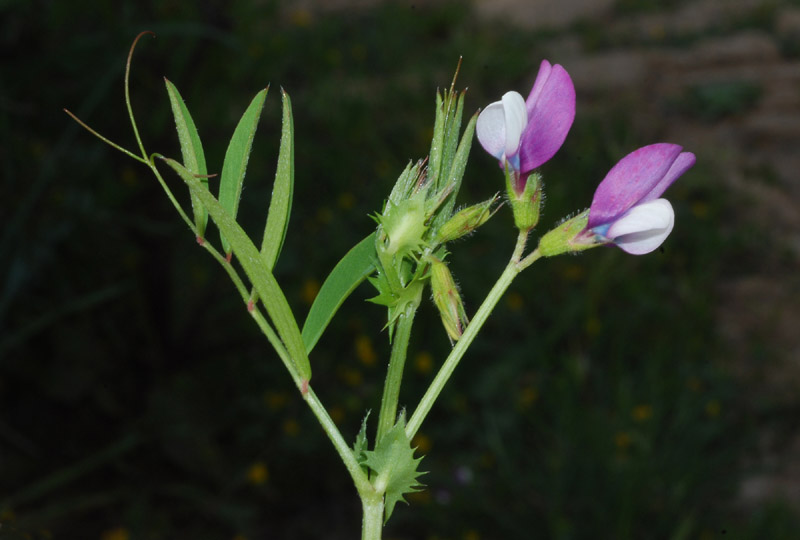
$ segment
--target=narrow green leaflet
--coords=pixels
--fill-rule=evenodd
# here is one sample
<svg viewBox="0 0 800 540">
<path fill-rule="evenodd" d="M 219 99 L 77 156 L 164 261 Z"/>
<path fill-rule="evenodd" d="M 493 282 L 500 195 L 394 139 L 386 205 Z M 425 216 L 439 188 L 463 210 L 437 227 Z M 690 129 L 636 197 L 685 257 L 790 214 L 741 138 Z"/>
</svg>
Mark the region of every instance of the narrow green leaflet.
<svg viewBox="0 0 800 540">
<path fill-rule="evenodd" d="M 235 221 L 238 210 L 239 201 L 251 149 L 256 130 L 268 89 L 266 87 L 256 95 L 238 123 L 226 152 L 221 175 L 219 194 L 219 203 Z M 225 234 L 221 232 L 221 238 L 223 250 L 226 254 L 230 253 L 231 247 Z"/>
<path fill-rule="evenodd" d="M 440 227 L 444 222 L 450 218 L 453 209 L 455 205 L 455 200 L 463 178 L 471 147 L 478 115 L 477 111 L 472 117 L 466 127 L 453 159 L 450 169 L 447 173 L 446 184 L 452 184 L 453 188 L 442 208 L 433 225 L 434 229 Z"/>
<path fill-rule="evenodd" d="M 310 353 L 331 320 L 343 302 L 364 279 L 375 270 L 375 236 L 373 232 L 351 249 L 336 265 L 324 282 L 311 307 L 303 327 L 302 336 L 307 353 Z"/>
<path fill-rule="evenodd" d="M 436 110 L 433 137 L 429 154 L 428 169 L 428 177 L 433 181 L 436 188 L 440 189 L 442 185 L 440 180 L 441 164 L 444 142 L 444 135 L 446 115 L 444 110 L 442 96 L 437 91 L 436 100 Z"/>
<path fill-rule="evenodd" d="M 459 136 L 463 114 L 464 96 L 464 92 L 459 94 L 451 93 L 449 101 L 449 109 L 447 112 L 447 124 L 445 132 L 442 161 L 442 170 L 445 174 L 450 170 L 459 141 Z"/>
<path fill-rule="evenodd" d="M 201 177 L 207 175 L 207 168 L 203 148 L 194 122 L 187 108 L 183 99 L 174 84 L 165 78 L 164 79 L 176 125 L 184 165 L 188 171 L 201 176 L 200 181 L 207 186 L 209 179 Z M 191 198 L 195 224 L 200 237 L 204 236 L 208 218 L 207 211 L 196 196 L 192 194 Z"/>
<path fill-rule="evenodd" d="M 207 209 L 218 228 L 229 239 L 232 249 L 259 296 L 263 301 L 271 320 L 294 362 L 299 376 L 306 381 L 311 379 L 311 368 L 299 329 L 284 295 L 273 275 L 264 265 L 261 255 L 249 238 L 231 215 L 199 180 L 189 171 L 175 160 L 164 158 L 165 162 L 174 169 Z"/>
<path fill-rule="evenodd" d="M 425 473 L 417 470 L 422 457 L 414 458 L 414 451 L 408 438 L 405 433 L 405 421 L 401 418 L 378 442 L 374 451 L 364 451 L 366 465 L 375 473 L 372 482 L 377 492 L 385 494 L 385 522 L 389 519 L 397 502 L 401 501 L 405 502 L 404 495 L 408 493 L 419 491 L 422 486 L 416 479 Z"/>
<path fill-rule="evenodd" d="M 261 252 L 268 269 L 272 270 L 277 260 L 283 245 L 287 231 L 293 196 L 294 174 L 294 147 L 293 142 L 294 136 L 293 119 L 290 99 L 287 93 L 281 89 L 283 108 L 282 131 L 278 162 L 272 196 L 261 247 Z"/>
</svg>

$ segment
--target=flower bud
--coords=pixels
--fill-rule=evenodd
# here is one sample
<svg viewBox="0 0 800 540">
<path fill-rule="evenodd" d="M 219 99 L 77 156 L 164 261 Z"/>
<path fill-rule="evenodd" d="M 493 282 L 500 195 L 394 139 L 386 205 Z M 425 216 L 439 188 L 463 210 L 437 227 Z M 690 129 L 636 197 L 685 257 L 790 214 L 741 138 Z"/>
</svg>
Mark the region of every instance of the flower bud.
<svg viewBox="0 0 800 540">
<path fill-rule="evenodd" d="M 491 199 L 468 207 L 461 210 L 451 217 L 439 230 L 437 236 L 437 243 L 442 244 L 462 237 L 471 233 L 486 222 L 493 214 L 491 208 L 497 199 L 497 195 Z"/>
<path fill-rule="evenodd" d="M 468 321 L 458 289 L 446 264 L 439 259 L 432 259 L 431 266 L 431 284 L 433 292 L 433 300 L 439 311 L 445 329 L 451 341 L 457 341 L 461 336 Z"/>
<path fill-rule="evenodd" d="M 558 226 L 541 237 L 538 248 L 543 256 L 548 257 L 568 252 L 582 251 L 600 244 L 594 240 L 595 236 L 593 232 L 586 229 L 588 219 L 589 211 L 586 210 L 571 218 L 566 220 Z"/>
</svg>

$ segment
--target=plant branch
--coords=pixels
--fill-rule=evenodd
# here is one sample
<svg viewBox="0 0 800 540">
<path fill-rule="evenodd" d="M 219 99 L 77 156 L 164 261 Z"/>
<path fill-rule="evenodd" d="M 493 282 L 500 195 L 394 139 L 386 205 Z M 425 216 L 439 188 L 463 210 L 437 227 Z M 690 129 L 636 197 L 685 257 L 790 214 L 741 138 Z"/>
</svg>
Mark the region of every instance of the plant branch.
<svg viewBox="0 0 800 540">
<path fill-rule="evenodd" d="M 379 416 L 377 433 L 375 441 L 376 445 L 395 424 L 399 399 L 399 394 L 411 331 L 419 299 L 417 301 L 408 305 L 404 313 L 399 316 L 396 325 L 390 359 L 387 371 Z"/>
<path fill-rule="evenodd" d="M 524 249 L 527 238 L 527 233 L 519 233 L 513 256 L 498 280 L 492 288 L 467 327 L 459 340 L 453 348 L 421 400 L 406 426 L 406 434 L 409 439 L 413 438 L 416 434 L 436 400 L 462 358 L 495 307 L 512 282 L 522 269 L 532 263 L 535 259 L 527 262 L 533 255 L 522 261 L 528 263 L 524 266 L 514 258 L 520 257 Z"/>
</svg>

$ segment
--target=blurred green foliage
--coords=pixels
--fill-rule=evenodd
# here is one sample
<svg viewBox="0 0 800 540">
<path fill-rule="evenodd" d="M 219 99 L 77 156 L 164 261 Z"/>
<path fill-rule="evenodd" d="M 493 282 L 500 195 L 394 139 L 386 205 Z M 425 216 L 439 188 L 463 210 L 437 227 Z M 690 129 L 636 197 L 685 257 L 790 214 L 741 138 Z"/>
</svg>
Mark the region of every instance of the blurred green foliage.
<svg viewBox="0 0 800 540">
<path fill-rule="evenodd" d="M 237 118 L 256 91 L 271 82 L 292 95 L 297 136 L 295 205 L 284 252 L 275 272 L 297 312 L 303 315 L 320 281 L 343 253 L 375 226 L 370 219 L 408 160 L 422 157 L 430 144 L 435 88 L 448 84 L 460 54 L 465 56 L 458 86 L 468 86 L 468 112 L 513 88 L 524 92 L 535 76 L 547 35 L 482 23 L 456 4 L 428 7 L 399 3 L 344 13 L 312 12 L 272 2 L 126 2 L 6 2 L 1 8 L 0 36 L 5 54 L 0 69 L 0 163 L 2 179 L 0 250 L 0 538 L 354 538 L 360 525 L 360 508 L 347 474 L 219 268 L 197 246 L 145 169 L 85 133 L 60 111 L 65 105 L 112 140 L 133 147 L 122 98 L 122 74 L 129 43 L 140 30 L 153 30 L 158 38 L 142 40 L 133 60 L 132 100 L 147 149 L 178 157 L 179 149 L 161 76 L 168 76 L 180 89 L 203 137 L 210 171 L 217 171 Z M 396 511 L 386 538 L 716 538 L 789 538 L 800 522 L 781 506 L 764 507 L 751 517 L 732 506 L 760 412 L 740 397 L 748 391 L 720 363 L 728 351 L 714 332 L 715 284 L 770 248 L 764 234 L 728 220 L 741 202 L 715 189 L 701 155 L 698 165 L 670 190 L 679 224 L 662 252 L 636 259 L 611 248 L 544 261 L 523 273 L 478 339 L 417 438 L 429 488 Z M 354 438 L 366 410 L 377 407 L 388 350 L 380 308 L 360 301 L 371 293 L 359 289 L 312 354 L 315 387 L 346 435 Z M 621 156 L 646 141 L 627 121 L 631 103 L 616 102 L 580 111 L 564 149 L 544 168 L 547 196 L 542 228 L 587 205 L 598 181 Z M 470 312 L 503 268 L 514 242 L 511 217 L 503 211 L 471 238 L 452 244 L 452 267 Z M 280 130 L 280 105 L 275 93 L 268 98 L 251 159 L 239 216 L 248 231 L 258 231 L 268 204 Z M 428 305 L 418 317 L 402 400 L 413 407 L 450 346 L 433 307 Z M 463 204 L 486 199 L 502 187 L 496 164 L 476 149 L 462 187 Z M 752 354 L 769 360 L 769 349 L 754 342 Z M 715 93 L 698 98 L 721 102 Z"/>
</svg>

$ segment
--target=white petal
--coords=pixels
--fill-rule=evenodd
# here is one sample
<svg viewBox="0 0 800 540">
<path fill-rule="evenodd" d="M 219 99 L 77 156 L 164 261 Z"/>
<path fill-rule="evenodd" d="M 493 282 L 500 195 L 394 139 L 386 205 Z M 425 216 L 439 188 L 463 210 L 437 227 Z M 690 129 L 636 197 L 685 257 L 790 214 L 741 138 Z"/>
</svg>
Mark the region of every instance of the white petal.
<svg viewBox="0 0 800 540">
<path fill-rule="evenodd" d="M 476 131 L 479 142 L 487 152 L 499 160 L 503 157 L 506 146 L 505 112 L 501 101 L 497 101 L 487 106 L 479 115 L 476 125 Z"/>
<path fill-rule="evenodd" d="M 656 199 L 633 207 L 611 225 L 605 236 L 622 249 L 630 254 L 639 255 L 648 253 L 658 248 L 668 236 L 674 227 L 674 212 L 670 203 L 664 199 Z"/>
<path fill-rule="evenodd" d="M 506 156 L 511 156 L 517 153 L 520 143 L 521 136 L 527 124 L 528 119 L 526 106 L 524 98 L 517 92 L 511 91 L 505 94 L 502 98 L 502 102 L 505 115 L 505 152 Z"/>
</svg>

